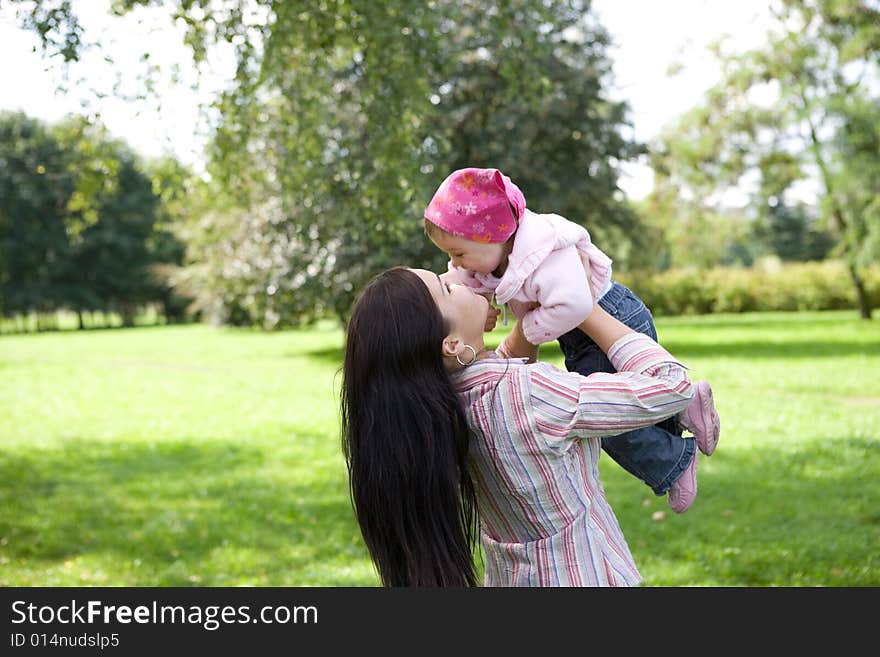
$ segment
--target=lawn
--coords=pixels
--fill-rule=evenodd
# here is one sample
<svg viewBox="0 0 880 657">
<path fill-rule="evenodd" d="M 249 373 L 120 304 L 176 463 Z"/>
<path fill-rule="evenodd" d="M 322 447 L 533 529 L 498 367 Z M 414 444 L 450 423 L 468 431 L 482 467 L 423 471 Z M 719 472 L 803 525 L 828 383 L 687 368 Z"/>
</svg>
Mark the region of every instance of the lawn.
<svg viewBox="0 0 880 657">
<path fill-rule="evenodd" d="M 338 433 L 337 399 L 342 333 L 332 324 L 307 330 L 274 333 L 193 326 L 95 330 L 0 336 L 0 586 L 372 586 L 378 584 L 351 513 Z M 600 464 L 605 487 L 648 586 L 879 586 L 880 577 L 880 317 L 865 323 L 849 312 L 751 314 L 659 319 L 660 340 L 689 366 L 693 377 L 711 379 L 722 420 L 722 439 L 714 456 L 699 461 L 699 497 L 689 512 L 678 516 L 606 456 Z M 561 362 L 557 348 L 543 348 L 542 357 Z"/>
</svg>

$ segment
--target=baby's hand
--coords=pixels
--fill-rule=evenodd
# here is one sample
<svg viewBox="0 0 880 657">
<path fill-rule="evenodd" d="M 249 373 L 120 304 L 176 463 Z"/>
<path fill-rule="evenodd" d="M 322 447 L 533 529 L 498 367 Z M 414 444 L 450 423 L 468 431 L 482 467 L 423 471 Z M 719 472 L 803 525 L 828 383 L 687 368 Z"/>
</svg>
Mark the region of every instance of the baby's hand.
<svg viewBox="0 0 880 657">
<path fill-rule="evenodd" d="M 494 307 L 490 307 L 487 314 L 486 323 L 484 328 L 484 332 L 489 332 L 493 331 L 497 324 L 497 319 L 501 311 Z"/>
<path fill-rule="evenodd" d="M 484 328 L 484 332 L 491 332 L 497 326 L 497 319 L 500 314 L 500 310 L 491 304 L 492 293 L 486 293 L 482 295 L 488 299 L 490 303 L 487 314 L 486 322 Z"/>
</svg>

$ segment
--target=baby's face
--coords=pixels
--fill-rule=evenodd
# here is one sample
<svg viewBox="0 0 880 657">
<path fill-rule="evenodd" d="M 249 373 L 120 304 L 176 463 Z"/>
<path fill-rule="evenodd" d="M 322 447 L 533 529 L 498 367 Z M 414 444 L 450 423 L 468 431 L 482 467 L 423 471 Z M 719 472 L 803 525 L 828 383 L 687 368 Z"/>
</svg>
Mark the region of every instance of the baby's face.
<svg viewBox="0 0 880 657">
<path fill-rule="evenodd" d="M 437 234 L 430 235 L 430 239 L 438 248 L 446 253 L 454 266 L 477 272 L 489 274 L 497 269 L 507 258 L 507 251 L 504 243 L 488 243 L 473 241 L 460 237 L 436 231 Z"/>
</svg>

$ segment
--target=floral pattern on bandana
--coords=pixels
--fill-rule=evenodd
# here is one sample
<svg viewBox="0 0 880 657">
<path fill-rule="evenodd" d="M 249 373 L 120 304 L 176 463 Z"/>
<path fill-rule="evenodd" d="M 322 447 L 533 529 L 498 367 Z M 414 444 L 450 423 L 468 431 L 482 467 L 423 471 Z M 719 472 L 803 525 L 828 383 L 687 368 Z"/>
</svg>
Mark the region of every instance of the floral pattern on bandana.
<svg viewBox="0 0 880 657">
<path fill-rule="evenodd" d="M 519 188 L 506 176 L 497 169 L 470 168 L 456 170 L 443 181 L 425 211 L 424 218 L 449 233 L 472 241 L 486 243 L 504 243 L 516 230 L 517 220 L 525 209 L 525 200 Z"/>
</svg>

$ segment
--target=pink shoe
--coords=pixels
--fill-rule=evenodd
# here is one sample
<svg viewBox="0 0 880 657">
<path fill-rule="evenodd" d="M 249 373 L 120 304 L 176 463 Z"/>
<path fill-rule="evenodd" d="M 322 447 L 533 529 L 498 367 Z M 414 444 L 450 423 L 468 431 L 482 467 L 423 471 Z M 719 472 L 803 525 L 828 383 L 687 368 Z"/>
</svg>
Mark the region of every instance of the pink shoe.
<svg viewBox="0 0 880 657">
<path fill-rule="evenodd" d="M 720 433 L 720 419 L 714 404 L 712 389 L 708 381 L 699 381 L 694 384 L 695 394 L 693 400 L 687 408 L 677 416 L 679 423 L 695 436 L 699 450 L 708 457 L 715 451 Z"/>
<path fill-rule="evenodd" d="M 681 475 L 674 483 L 668 492 L 668 503 L 672 510 L 677 513 L 682 513 L 688 510 L 695 499 L 697 494 L 697 480 L 696 476 L 697 464 L 699 453 L 695 451 L 692 461 Z"/>
</svg>

